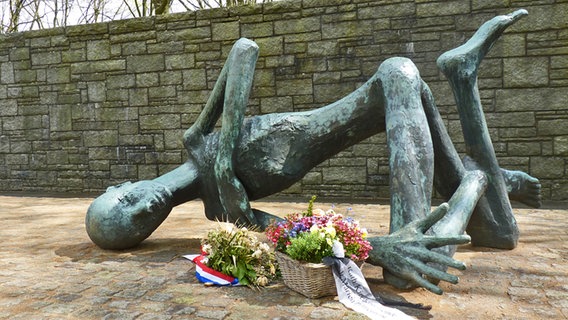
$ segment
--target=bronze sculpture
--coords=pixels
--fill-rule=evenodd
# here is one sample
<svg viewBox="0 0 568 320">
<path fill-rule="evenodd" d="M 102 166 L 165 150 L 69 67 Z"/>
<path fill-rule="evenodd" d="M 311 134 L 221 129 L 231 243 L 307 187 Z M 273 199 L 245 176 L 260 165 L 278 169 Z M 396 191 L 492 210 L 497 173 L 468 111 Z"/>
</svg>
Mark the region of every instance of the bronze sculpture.
<svg viewBox="0 0 568 320">
<path fill-rule="evenodd" d="M 407 58 L 391 58 L 382 63 L 376 74 L 361 87 L 343 99 L 322 108 L 301 112 L 261 115 L 245 119 L 244 115 L 259 49 L 251 40 L 239 39 L 232 49 L 208 101 L 198 119 L 184 134 L 184 143 L 189 155 L 187 162 L 170 172 L 155 179 L 111 187 L 91 204 L 86 217 L 86 227 L 91 240 L 104 249 L 123 249 L 135 246 L 148 237 L 178 204 L 197 198 L 204 200 L 206 218 L 264 227 L 276 216 L 251 208 L 249 200 L 259 199 L 283 190 L 299 180 L 312 168 L 345 148 L 379 132 L 386 131 L 390 154 L 391 218 L 390 236 L 371 238 L 375 248 L 368 261 L 384 268 L 386 281 L 398 287 L 422 286 L 435 293 L 442 293 L 435 283 L 441 280 L 456 283 L 458 278 L 446 272 L 447 267 L 464 268 L 463 264 L 451 258 L 457 245 L 471 241 L 475 244 L 503 248 L 512 248 L 517 244 L 518 232 L 507 195 L 533 206 L 539 206 L 540 186 L 538 180 L 522 172 L 504 170 L 498 167 L 480 106 L 476 83 L 478 67 L 483 57 L 506 28 L 527 13 L 522 9 L 509 15 L 499 16 L 485 23 L 466 44 L 441 56 L 437 63 L 449 79 L 455 94 L 464 132 L 468 156 L 463 162 L 453 147 L 434 102 L 429 88 L 422 80 L 414 64 Z M 431 195 L 434 182 L 437 189 L 448 201 L 431 213 Z M 221 131 L 213 131 L 215 124 L 222 117 Z"/>
</svg>

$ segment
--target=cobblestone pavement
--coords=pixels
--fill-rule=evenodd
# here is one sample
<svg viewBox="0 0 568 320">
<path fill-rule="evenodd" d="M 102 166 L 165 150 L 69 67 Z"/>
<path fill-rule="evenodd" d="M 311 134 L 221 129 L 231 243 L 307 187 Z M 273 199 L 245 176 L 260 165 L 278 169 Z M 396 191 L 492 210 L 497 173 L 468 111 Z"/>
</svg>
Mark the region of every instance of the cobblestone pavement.
<svg viewBox="0 0 568 320">
<path fill-rule="evenodd" d="M 101 250 L 91 243 L 84 229 L 84 215 L 92 198 L 64 198 L 0 196 L 0 218 L 3 223 L 0 232 L 0 319 L 366 319 L 345 308 L 334 297 L 311 300 L 289 290 L 280 281 L 259 292 L 245 287 L 225 288 L 206 287 L 196 281 L 193 264 L 179 256 L 198 252 L 199 240 L 215 223 L 205 220 L 201 202 L 191 202 L 176 208 L 162 226 L 140 246 L 133 250 L 117 252 Z M 400 309 L 421 319 L 568 319 L 568 210 L 549 210 L 515 209 L 522 235 L 517 249 L 509 251 L 462 247 L 455 256 L 469 265 L 466 271 L 451 271 L 461 277 L 459 285 L 441 284 L 445 295 L 439 296 L 420 289 L 409 291 L 394 290 L 383 283 L 379 266 L 364 265 L 363 270 L 373 291 L 389 298 L 432 305 L 431 311 Z M 373 204 L 338 204 L 338 208 L 353 207 L 352 214 L 374 234 L 385 234 L 388 229 L 388 206 Z M 281 215 L 306 208 L 304 203 L 258 202 L 253 206 Z M 324 209 L 330 204 L 318 204 Z"/>
</svg>

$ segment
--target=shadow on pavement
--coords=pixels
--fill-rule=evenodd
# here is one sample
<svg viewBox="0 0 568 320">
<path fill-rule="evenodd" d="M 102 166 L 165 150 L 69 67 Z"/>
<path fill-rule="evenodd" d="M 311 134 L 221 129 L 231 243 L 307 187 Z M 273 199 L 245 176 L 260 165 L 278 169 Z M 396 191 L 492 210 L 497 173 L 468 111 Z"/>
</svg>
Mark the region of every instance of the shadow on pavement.
<svg viewBox="0 0 568 320">
<path fill-rule="evenodd" d="M 107 261 L 123 262 L 132 261 L 152 262 L 167 263 L 183 255 L 200 252 L 200 239 L 165 238 L 167 239 L 151 239 L 143 242 L 137 247 L 124 250 L 105 250 L 98 247 L 92 243 L 82 243 L 63 246 L 55 250 L 56 255 L 70 258 L 74 262 L 99 263 Z"/>
</svg>

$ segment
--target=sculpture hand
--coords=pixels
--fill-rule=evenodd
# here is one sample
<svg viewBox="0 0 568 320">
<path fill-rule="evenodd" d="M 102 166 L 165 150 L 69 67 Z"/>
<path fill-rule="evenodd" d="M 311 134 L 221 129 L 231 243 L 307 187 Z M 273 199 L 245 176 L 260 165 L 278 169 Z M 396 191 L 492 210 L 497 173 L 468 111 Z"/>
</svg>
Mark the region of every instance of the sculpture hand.
<svg viewBox="0 0 568 320">
<path fill-rule="evenodd" d="M 444 255 L 430 250 L 434 248 L 449 245 L 466 244 L 472 239 L 466 235 L 460 235 L 445 237 L 425 235 L 427 230 L 445 215 L 449 208 L 448 204 L 444 203 L 425 218 L 413 222 L 387 236 L 370 238 L 370 242 L 374 248 L 368 260 L 371 264 L 378 264 L 395 276 L 425 288 L 437 294 L 442 294 L 442 290 L 424 277 L 428 277 L 436 282 L 440 279 L 454 284 L 458 282 L 458 277 L 437 269 L 426 264 L 430 262 L 463 270 L 466 266 L 462 263 Z"/>
<path fill-rule="evenodd" d="M 215 165 L 215 175 L 219 196 L 219 200 L 227 219 L 220 219 L 240 225 L 251 226 L 259 226 L 256 217 L 252 211 L 250 205 L 246 191 L 243 185 L 235 175 L 233 171 L 223 166 L 225 163 L 218 161 Z"/>
</svg>

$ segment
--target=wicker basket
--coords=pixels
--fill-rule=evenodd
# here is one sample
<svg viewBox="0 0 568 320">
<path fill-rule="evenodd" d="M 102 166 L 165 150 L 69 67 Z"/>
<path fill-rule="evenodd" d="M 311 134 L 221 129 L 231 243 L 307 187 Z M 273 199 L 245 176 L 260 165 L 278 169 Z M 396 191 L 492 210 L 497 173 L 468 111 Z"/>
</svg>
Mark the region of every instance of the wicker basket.
<svg viewBox="0 0 568 320">
<path fill-rule="evenodd" d="M 284 282 L 289 288 L 309 298 L 318 298 L 326 296 L 331 296 L 337 294 L 334 277 L 331 268 L 323 264 L 307 263 L 303 263 L 296 260 L 292 259 L 287 255 L 276 250 L 275 255 L 281 270 Z"/>
</svg>

